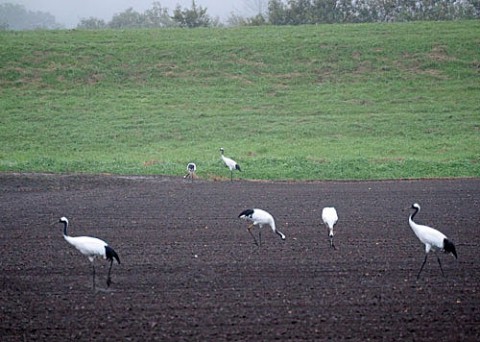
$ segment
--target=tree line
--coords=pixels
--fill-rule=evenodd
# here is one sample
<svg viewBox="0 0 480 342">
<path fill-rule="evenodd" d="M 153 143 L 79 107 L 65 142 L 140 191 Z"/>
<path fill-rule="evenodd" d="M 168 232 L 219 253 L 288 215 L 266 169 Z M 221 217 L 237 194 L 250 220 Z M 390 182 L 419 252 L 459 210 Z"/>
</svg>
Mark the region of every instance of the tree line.
<svg viewBox="0 0 480 342">
<path fill-rule="evenodd" d="M 207 8 L 197 5 L 194 0 L 190 8 L 183 8 L 179 5 L 174 9 L 173 14 L 170 14 L 169 9 L 162 6 L 160 2 L 153 2 L 152 7 L 142 13 L 136 11 L 131 8 L 112 17 L 111 21 L 107 22 L 93 17 L 86 19 L 82 19 L 76 28 L 90 29 L 109 28 L 117 29 L 120 28 L 157 28 L 180 27 L 190 28 L 201 27 L 211 27 L 220 26 L 219 20 L 210 16 L 207 12 Z"/>
<path fill-rule="evenodd" d="M 480 19 L 480 0 L 243 0 L 251 5 L 250 9 L 258 9 L 258 13 L 250 17 L 244 17 L 232 13 L 225 23 L 230 26 L 291 25 L 339 23 L 391 22 L 425 20 L 445 20 Z M 131 8 L 114 15 L 110 21 L 106 21 L 93 17 L 82 19 L 77 26 L 78 29 L 93 29 L 158 28 L 181 27 L 187 28 L 224 26 L 219 19 L 209 15 L 206 7 L 198 6 L 194 0 L 189 8 L 183 8 L 179 5 L 171 12 L 158 1 L 153 3 L 151 8 L 143 12 L 138 12 Z M 0 29 L 11 29 L 15 30 L 40 28 L 45 29 L 55 29 L 61 27 L 50 13 L 27 11 L 24 6 L 6 3 L 0 5 Z"/>
<path fill-rule="evenodd" d="M 24 6 L 10 3 L 6 3 L 4 4 L 0 4 L 0 30 L 19 30 L 44 29 L 54 29 L 61 28 L 61 25 L 57 23 L 54 16 L 49 13 L 38 11 L 29 11 Z"/>
<path fill-rule="evenodd" d="M 291 25 L 333 23 L 386 22 L 394 22 L 424 20 L 450 20 L 478 18 L 480 13 L 479 0 L 361 0 L 290 0 L 286 1 L 278 0 L 269 0 L 266 21 L 273 25 Z"/>
</svg>

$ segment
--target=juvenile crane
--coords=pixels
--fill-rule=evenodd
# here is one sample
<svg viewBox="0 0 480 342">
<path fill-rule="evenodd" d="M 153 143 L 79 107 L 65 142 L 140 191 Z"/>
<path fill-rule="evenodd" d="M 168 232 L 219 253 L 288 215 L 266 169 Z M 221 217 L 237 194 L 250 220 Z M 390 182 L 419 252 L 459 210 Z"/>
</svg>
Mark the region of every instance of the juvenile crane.
<svg viewBox="0 0 480 342">
<path fill-rule="evenodd" d="M 67 234 L 67 230 L 69 223 L 68 219 L 65 217 L 61 217 L 58 223 L 63 223 L 64 225 L 63 235 L 66 241 L 72 245 L 80 251 L 83 255 L 87 256 L 92 264 L 93 282 L 93 289 L 95 289 L 95 266 L 94 262 L 95 258 L 100 257 L 109 261 L 110 261 L 110 265 L 107 278 L 107 286 L 109 287 L 111 283 L 111 278 L 110 276 L 114 258 L 116 259 L 118 264 L 120 264 L 120 260 L 118 255 L 113 248 L 112 248 L 104 241 L 100 239 L 94 237 L 84 236 L 72 237 Z"/>
<path fill-rule="evenodd" d="M 444 234 L 437 230 L 428 226 L 418 224 L 413 221 L 414 216 L 421 210 L 419 203 L 414 203 L 411 208 L 415 211 L 409 216 L 409 224 L 412 229 L 418 238 L 425 246 L 425 250 L 426 254 L 420 270 L 417 276 L 418 280 L 427 260 L 428 254 L 430 250 L 434 251 L 436 256 L 443 276 L 444 276 L 444 273 L 439 256 L 436 252 L 436 250 L 440 250 L 446 253 L 451 253 L 456 259 L 457 257 L 456 248 L 452 241 L 449 240 Z"/>
<path fill-rule="evenodd" d="M 322 217 L 323 223 L 328 227 L 329 231 L 330 244 L 333 249 L 337 249 L 336 248 L 333 242 L 334 233 L 333 230 L 334 226 L 338 220 L 337 210 L 333 207 L 324 207 L 322 211 Z"/>
<path fill-rule="evenodd" d="M 253 238 L 257 246 L 261 246 L 261 231 L 264 225 L 269 225 L 273 231 L 275 233 L 280 236 L 282 240 L 285 240 L 285 236 L 283 233 L 276 229 L 275 221 L 272 215 L 264 210 L 260 209 L 246 209 L 240 213 L 238 217 L 242 219 L 247 220 L 252 222 L 247 229 L 250 234 Z M 259 243 L 256 239 L 251 230 L 254 225 L 258 225 L 260 229 L 259 230 Z"/>
<path fill-rule="evenodd" d="M 221 157 L 226 167 L 228 167 L 231 173 L 231 182 L 233 179 L 233 170 L 236 170 L 241 171 L 241 169 L 239 165 L 232 159 L 224 156 L 224 148 L 220 148 L 221 153 Z"/>
<path fill-rule="evenodd" d="M 192 162 L 187 164 L 187 171 L 188 173 L 183 177 L 186 178 L 191 178 L 192 183 L 195 176 L 196 168 L 196 164 Z"/>
</svg>

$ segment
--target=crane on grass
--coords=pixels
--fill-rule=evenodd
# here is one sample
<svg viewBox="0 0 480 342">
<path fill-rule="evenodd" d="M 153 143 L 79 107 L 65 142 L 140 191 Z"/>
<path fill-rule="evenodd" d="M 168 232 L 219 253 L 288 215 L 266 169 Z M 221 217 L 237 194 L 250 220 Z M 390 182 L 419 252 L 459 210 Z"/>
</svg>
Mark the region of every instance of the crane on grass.
<svg viewBox="0 0 480 342">
<path fill-rule="evenodd" d="M 231 182 L 233 179 L 233 171 L 236 170 L 240 171 L 241 173 L 241 169 L 239 165 L 232 159 L 224 156 L 224 147 L 220 148 L 221 153 L 221 157 L 226 167 L 228 167 L 231 173 Z"/>
<path fill-rule="evenodd" d="M 186 178 L 190 178 L 192 182 L 195 176 L 196 168 L 196 164 L 192 162 L 189 162 L 187 166 L 187 171 L 188 173 L 183 177 Z"/>
</svg>

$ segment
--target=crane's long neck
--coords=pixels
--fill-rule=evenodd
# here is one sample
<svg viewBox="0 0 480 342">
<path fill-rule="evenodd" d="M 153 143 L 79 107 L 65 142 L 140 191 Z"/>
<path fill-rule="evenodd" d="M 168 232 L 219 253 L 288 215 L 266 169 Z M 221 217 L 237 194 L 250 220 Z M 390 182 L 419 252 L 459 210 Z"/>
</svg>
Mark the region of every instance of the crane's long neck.
<svg viewBox="0 0 480 342">
<path fill-rule="evenodd" d="M 270 223 L 271 229 L 272 227 L 273 232 L 280 236 L 284 241 L 285 239 L 285 235 L 283 233 L 276 229 L 275 221 L 273 219 Z"/>
<path fill-rule="evenodd" d="M 64 237 L 68 237 L 67 231 L 68 223 L 69 222 L 63 222 L 64 226 L 63 233 Z"/>
<path fill-rule="evenodd" d="M 409 219 L 412 221 L 413 221 L 413 219 L 418 212 L 419 212 L 419 208 L 417 207 L 412 208 L 414 209 L 414 212 L 411 214 Z"/>
<path fill-rule="evenodd" d="M 409 223 L 412 229 L 417 233 L 417 225 L 413 220 L 413 219 L 418 212 L 419 212 L 419 208 L 415 207 L 414 208 L 414 212 L 410 215 L 409 219 Z"/>
<path fill-rule="evenodd" d="M 329 233 L 329 237 L 333 238 L 334 235 L 333 230 L 333 225 L 329 226 L 331 225 L 328 225 Z"/>
<path fill-rule="evenodd" d="M 269 223 L 271 227 L 271 229 L 275 232 L 277 231 L 275 221 L 273 220 L 272 219 Z"/>
</svg>

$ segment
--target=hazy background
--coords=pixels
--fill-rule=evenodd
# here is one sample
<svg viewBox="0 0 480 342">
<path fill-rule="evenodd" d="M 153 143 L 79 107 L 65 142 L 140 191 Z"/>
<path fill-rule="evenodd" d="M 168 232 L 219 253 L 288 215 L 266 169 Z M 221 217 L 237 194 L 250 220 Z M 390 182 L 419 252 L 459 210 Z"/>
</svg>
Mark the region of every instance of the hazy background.
<svg viewBox="0 0 480 342">
<path fill-rule="evenodd" d="M 25 5 L 26 10 L 48 12 L 55 16 L 56 22 L 68 28 L 75 28 L 81 19 L 93 17 L 105 20 L 106 22 L 110 21 L 113 15 L 122 12 L 131 7 L 136 11 L 142 13 L 146 10 L 151 8 L 155 0 L 0 0 L 0 3 L 8 3 Z M 207 14 L 212 17 L 219 17 L 222 22 L 226 20 L 232 12 L 238 14 L 248 14 L 244 0 L 195 0 L 196 6 L 207 7 Z M 191 8 L 192 0 L 162 0 L 158 1 L 163 8 L 168 8 L 171 14 L 178 4 L 183 8 Z"/>
</svg>

